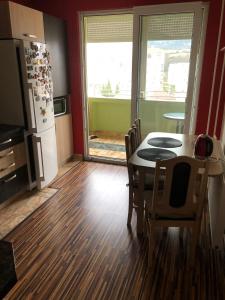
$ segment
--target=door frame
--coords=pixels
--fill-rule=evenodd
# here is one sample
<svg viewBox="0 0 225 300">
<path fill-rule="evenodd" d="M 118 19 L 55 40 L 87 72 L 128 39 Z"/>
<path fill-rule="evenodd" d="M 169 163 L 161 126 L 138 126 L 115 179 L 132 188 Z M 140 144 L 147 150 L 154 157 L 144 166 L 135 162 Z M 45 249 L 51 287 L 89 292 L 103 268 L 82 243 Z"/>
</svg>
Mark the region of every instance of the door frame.
<svg viewBox="0 0 225 300">
<path fill-rule="evenodd" d="M 194 12 L 196 17 L 194 19 L 193 28 L 193 32 L 195 36 L 191 48 L 190 67 L 189 69 L 188 86 L 185 109 L 186 116 L 184 124 L 184 133 L 195 133 L 199 91 L 203 58 L 205 41 L 206 29 L 208 14 L 208 3 L 200 2 L 188 2 L 186 3 L 180 3 L 164 4 L 145 6 L 138 6 L 133 9 L 134 18 L 133 27 L 133 51 L 132 74 L 132 114 L 131 112 L 132 122 L 138 117 L 138 102 L 140 86 L 140 73 L 141 51 L 141 17 L 159 14 L 182 13 Z M 195 30 L 200 27 L 202 31 Z"/>
<path fill-rule="evenodd" d="M 84 148 L 84 160 L 90 160 L 104 162 L 109 162 L 117 164 L 123 164 L 121 161 L 113 159 L 109 159 L 98 157 L 93 157 L 89 155 L 88 145 L 89 131 L 88 109 L 88 105 L 87 101 L 88 97 L 87 92 L 87 84 L 86 80 L 87 76 L 86 61 L 85 36 L 85 17 L 92 16 L 114 15 L 123 14 L 133 14 L 133 9 L 125 9 L 105 10 L 87 11 L 83 11 L 79 12 L 79 24 L 80 46 L 80 59 L 81 63 L 82 93 L 82 102 L 83 122 L 83 126 Z M 131 112 L 132 110 L 132 97 L 131 99 Z"/>
<path fill-rule="evenodd" d="M 192 12 L 194 7 L 198 7 L 202 12 L 201 33 L 201 37 L 199 34 L 199 48 L 197 42 L 195 45 L 196 51 L 199 49 L 198 54 L 195 59 L 197 66 L 194 73 L 195 79 L 192 83 L 193 92 L 190 93 L 190 87 L 188 97 L 191 93 L 194 101 L 189 101 L 188 108 L 187 110 L 192 119 L 191 122 L 185 124 L 184 129 L 186 133 L 195 133 L 196 122 L 199 93 L 204 51 L 206 31 L 208 16 L 208 10 L 209 4 L 206 2 L 199 2 L 176 3 L 142 6 L 136 6 L 130 9 L 99 10 L 93 11 L 83 11 L 79 12 L 79 23 L 80 45 L 80 61 L 82 89 L 82 101 L 83 123 L 84 151 L 84 158 L 87 160 L 93 160 L 107 162 L 109 160 L 102 158 L 93 158 L 89 156 L 88 146 L 89 130 L 87 102 L 88 97 L 87 92 L 87 86 L 86 77 L 87 73 L 86 64 L 86 60 L 84 22 L 84 18 L 89 16 L 121 14 L 133 14 L 133 43 L 132 66 L 132 78 L 131 101 L 131 118 L 130 123 L 132 124 L 138 115 L 137 106 L 138 108 L 137 102 L 139 86 L 138 87 L 139 77 L 139 70 L 138 65 L 140 61 L 140 34 L 141 30 L 140 25 L 141 16 L 152 14 L 163 14 L 175 12 Z M 118 161 L 110 160 L 112 162 L 119 163 Z M 189 126 L 189 131 L 186 130 Z M 189 80 L 190 78 L 190 72 L 189 74 Z"/>
</svg>

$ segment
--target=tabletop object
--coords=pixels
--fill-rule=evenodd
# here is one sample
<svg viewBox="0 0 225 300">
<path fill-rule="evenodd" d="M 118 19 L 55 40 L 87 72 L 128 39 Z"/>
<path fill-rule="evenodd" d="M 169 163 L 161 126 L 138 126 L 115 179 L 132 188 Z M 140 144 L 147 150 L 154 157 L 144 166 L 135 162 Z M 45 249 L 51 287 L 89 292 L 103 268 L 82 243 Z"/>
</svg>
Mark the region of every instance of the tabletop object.
<svg viewBox="0 0 225 300">
<path fill-rule="evenodd" d="M 170 112 L 168 113 L 164 113 L 163 116 L 164 118 L 172 120 L 176 120 L 177 122 L 176 129 L 176 133 L 182 133 L 183 131 L 183 122 L 185 118 L 185 113 L 181 112 Z"/>
<path fill-rule="evenodd" d="M 155 147 L 168 148 L 174 148 L 182 146 L 182 145 L 181 141 L 178 140 L 173 138 L 167 137 L 155 137 L 157 138 L 152 138 L 148 140 L 148 144 Z"/>
<path fill-rule="evenodd" d="M 166 149 L 156 148 L 145 148 L 147 149 L 142 149 L 137 152 L 137 155 L 142 158 L 146 160 L 152 161 L 156 162 L 158 160 L 162 160 L 169 159 L 173 158 L 177 156 L 176 153 L 175 153 L 171 151 Z"/>
</svg>

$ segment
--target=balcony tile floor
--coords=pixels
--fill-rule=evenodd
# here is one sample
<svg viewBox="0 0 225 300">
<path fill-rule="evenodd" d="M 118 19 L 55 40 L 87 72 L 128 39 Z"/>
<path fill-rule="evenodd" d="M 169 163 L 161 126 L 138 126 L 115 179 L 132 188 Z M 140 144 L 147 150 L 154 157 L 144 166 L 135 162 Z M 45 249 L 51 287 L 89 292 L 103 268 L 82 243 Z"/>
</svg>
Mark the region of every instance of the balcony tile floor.
<svg viewBox="0 0 225 300">
<path fill-rule="evenodd" d="M 91 139 L 90 142 L 89 152 L 90 156 L 102 157 L 103 158 L 116 159 L 125 160 L 126 158 L 124 139 L 125 138 L 117 137 L 96 137 L 98 138 Z"/>
</svg>

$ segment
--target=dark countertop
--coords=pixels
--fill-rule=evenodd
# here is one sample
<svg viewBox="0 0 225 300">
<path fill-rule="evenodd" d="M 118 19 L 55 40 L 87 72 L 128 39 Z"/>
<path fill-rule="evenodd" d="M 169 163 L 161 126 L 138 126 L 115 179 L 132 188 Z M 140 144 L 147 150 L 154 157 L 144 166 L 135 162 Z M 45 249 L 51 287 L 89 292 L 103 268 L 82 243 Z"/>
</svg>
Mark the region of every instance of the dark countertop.
<svg viewBox="0 0 225 300">
<path fill-rule="evenodd" d="M 12 243 L 5 241 L 1 240 L 0 243 L 0 299 L 2 299 L 9 291 L 17 281 L 16 273 L 15 270 L 14 257 Z"/>
<path fill-rule="evenodd" d="M 0 151 L 17 143 L 21 141 L 23 141 L 24 135 L 24 127 L 20 126 L 12 125 L 0 124 Z M 9 139 L 15 139 L 15 141 L 10 142 Z"/>
</svg>

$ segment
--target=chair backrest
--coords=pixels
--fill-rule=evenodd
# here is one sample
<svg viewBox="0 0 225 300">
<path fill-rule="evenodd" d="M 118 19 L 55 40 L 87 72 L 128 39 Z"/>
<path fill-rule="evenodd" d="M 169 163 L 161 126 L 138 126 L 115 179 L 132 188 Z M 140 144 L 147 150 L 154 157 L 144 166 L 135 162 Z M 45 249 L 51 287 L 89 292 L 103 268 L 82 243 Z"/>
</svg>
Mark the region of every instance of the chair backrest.
<svg viewBox="0 0 225 300">
<path fill-rule="evenodd" d="M 172 159 L 157 161 L 156 164 L 153 197 L 151 212 L 153 218 L 157 218 L 163 206 L 163 211 L 168 213 L 168 215 L 188 216 L 190 214 L 196 218 L 200 218 L 202 213 L 206 190 L 208 174 L 208 162 L 184 156 L 180 156 Z"/>
<path fill-rule="evenodd" d="M 133 185 L 134 178 L 135 174 L 135 167 L 131 164 L 128 163 L 129 159 L 135 151 L 136 149 L 136 143 L 135 130 L 136 129 L 132 128 L 128 131 L 128 133 L 129 134 L 125 135 L 125 140 L 126 158 L 127 166 L 128 170 L 129 184 L 132 185 Z"/>
<path fill-rule="evenodd" d="M 134 124 L 133 123 L 132 128 L 136 129 L 135 130 L 135 134 L 136 146 L 138 147 L 140 144 L 142 140 L 141 133 L 141 120 L 139 119 L 135 119 Z"/>
<path fill-rule="evenodd" d="M 128 161 L 131 156 L 135 151 L 137 147 L 136 142 L 136 135 L 135 128 L 131 128 L 131 130 L 130 128 L 127 135 L 125 135 L 125 141 L 126 155 L 127 163 Z"/>
</svg>

